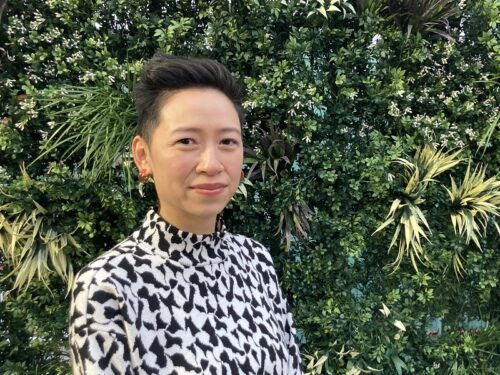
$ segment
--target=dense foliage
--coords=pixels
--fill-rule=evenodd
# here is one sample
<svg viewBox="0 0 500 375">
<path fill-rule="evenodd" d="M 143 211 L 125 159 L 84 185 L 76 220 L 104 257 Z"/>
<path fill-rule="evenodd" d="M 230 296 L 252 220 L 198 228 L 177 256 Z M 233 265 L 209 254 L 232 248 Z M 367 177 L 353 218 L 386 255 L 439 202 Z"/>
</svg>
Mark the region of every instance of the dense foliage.
<svg viewBox="0 0 500 375">
<path fill-rule="evenodd" d="M 494 218 L 498 213 L 498 131 L 499 86 L 498 4 L 497 0 L 425 1 L 434 11 L 409 7 L 412 1 L 213 0 L 209 1 L 85 0 L 10 0 L 1 15 L 0 158 L 0 308 L 0 372 L 7 374 L 69 374 L 66 334 L 67 284 L 78 269 L 131 232 L 155 200 L 151 185 L 140 196 L 127 147 L 135 123 L 130 92 L 143 62 L 156 51 L 214 58 L 226 65 L 246 85 L 246 194 L 238 194 L 223 214 L 230 229 L 253 237 L 269 246 L 294 315 L 304 362 L 311 374 L 359 374 L 361 370 L 386 374 L 483 374 L 500 372 L 500 260 L 498 228 Z M 421 158 L 425 145 L 444 150 L 455 159 L 433 176 L 433 181 L 411 179 L 417 171 L 426 170 Z M 485 177 L 473 180 L 469 174 L 486 164 Z M 397 226 L 405 227 L 395 246 L 388 250 Z M 418 214 L 421 232 L 403 220 Z M 488 207 L 484 231 L 479 222 L 481 206 Z M 463 180 L 483 189 L 459 189 Z M 376 233 L 390 213 L 395 220 Z M 420 236 L 420 248 L 407 245 Z"/>
</svg>

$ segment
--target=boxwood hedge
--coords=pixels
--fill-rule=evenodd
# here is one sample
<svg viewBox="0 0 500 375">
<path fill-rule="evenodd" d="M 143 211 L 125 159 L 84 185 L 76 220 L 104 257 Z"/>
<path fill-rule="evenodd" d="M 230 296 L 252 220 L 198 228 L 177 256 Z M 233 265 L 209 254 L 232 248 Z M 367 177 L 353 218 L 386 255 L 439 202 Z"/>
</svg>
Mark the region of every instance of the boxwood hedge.
<svg viewBox="0 0 500 375">
<path fill-rule="evenodd" d="M 150 185 L 139 191 L 127 146 L 135 123 L 130 93 L 142 63 L 156 51 L 213 58 L 225 64 L 245 86 L 247 119 L 244 134 L 247 149 L 245 185 L 223 214 L 230 229 L 259 239 L 269 247 L 294 314 L 305 370 L 312 374 L 408 373 L 423 374 L 483 374 L 499 372 L 500 313 L 498 227 L 494 220 L 498 212 L 498 131 L 499 86 L 498 3 L 494 0 L 461 1 L 217 0 L 204 1 L 92 0 L 2 0 L 0 7 L 0 209 L 0 372 L 6 374 L 69 374 L 67 336 L 68 283 L 78 269 L 131 232 L 155 198 Z M 450 215 L 463 207 L 450 200 L 451 178 L 460 186 L 469 164 L 473 167 L 486 166 L 486 176 L 493 179 L 487 190 L 493 207 L 486 217 L 490 220 L 475 243 L 454 229 Z M 404 247 L 398 267 L 391 266 L 398 254 L 397 244 L 388 251 L 398 220 L 376 233 L 396 199 L 410 203 L 400 209 L 417 207 L 426 220 L 421 245 L 424 258 L 411 262 L 412 249 Z M 460 149 L 459 163 L 429 181 L 420 181 L 418 193 L 408 190 L 408 172 L 423 167 L 414 155 L 425 146 L 449 153 Z M 423 2 L 435 6 L 424 18 Z"/>
</svg>

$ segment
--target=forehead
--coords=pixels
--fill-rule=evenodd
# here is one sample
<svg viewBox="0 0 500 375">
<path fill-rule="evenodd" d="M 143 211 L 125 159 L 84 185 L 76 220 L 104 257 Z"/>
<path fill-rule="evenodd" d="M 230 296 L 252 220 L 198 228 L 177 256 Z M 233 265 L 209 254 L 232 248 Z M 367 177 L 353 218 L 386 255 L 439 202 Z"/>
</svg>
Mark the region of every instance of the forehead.
<svg viewBox="0 0 500 375">
<path fill-rule="evenodd" d="M 182 129 L 193 131 L 215 130 L 219 131 L 233 129 L 240 131 L 240 125 L 238 113 L 232 102 L 225 94 L 218 90 L 210 88 L 190 88 L 176 91 L 167 97 L 159 107 L 159 127 L 168 132 L 176 132 Z"/>
</svg>

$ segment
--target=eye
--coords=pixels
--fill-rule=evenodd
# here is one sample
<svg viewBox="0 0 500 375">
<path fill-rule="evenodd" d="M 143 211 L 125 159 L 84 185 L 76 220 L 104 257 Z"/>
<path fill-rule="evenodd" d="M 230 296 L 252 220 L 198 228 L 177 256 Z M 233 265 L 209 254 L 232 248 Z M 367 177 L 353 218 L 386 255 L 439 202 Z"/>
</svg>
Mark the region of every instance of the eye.
<svg viewBox="0 0 500 375">
<path fill-rule="evenodd" d="M 238 145 L 239 143 L 236 139 L 228 138 L 224 139 L 220 142 L 224 145 L 228 145 L 229 146 L 234 145 Z"/>
<path fill-rule="evenodd" d="M 191 138 L 183 138 L 179 140 L 176 142 L 183 145 L 190 145 L 194 144 L 194 140 Z"/>
</svg>

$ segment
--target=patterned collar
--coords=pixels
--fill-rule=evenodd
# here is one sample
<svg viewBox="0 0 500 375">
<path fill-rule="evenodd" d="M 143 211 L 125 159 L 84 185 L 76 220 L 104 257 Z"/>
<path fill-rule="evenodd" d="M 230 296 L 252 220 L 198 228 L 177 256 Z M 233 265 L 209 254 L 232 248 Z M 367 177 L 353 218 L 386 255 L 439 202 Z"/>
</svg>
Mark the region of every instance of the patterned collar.
<svg viewBox="0 0 500 375">
<path fill-rule="evenodd" d="M 226 228 L 222 220 L 218 219 L 216 227 L 217 231 L 210 234 L 205 234 L 201 235 L 188 232 L 182 230 L 169 223 L 160 216 L 155 209 L 150 209 L 146 215 L 145 219 L 142 225 L 133 235 L 134 238 L 146 245 L 146 250 L 171 262 L 176 263 L 185 267 L 196 266 L 201 266 L 213 263 L 217 263 L 224 260 L 228 252 L 228 248 L 227 244 L 224 240 L 227 234 Z"/>
</svg>

